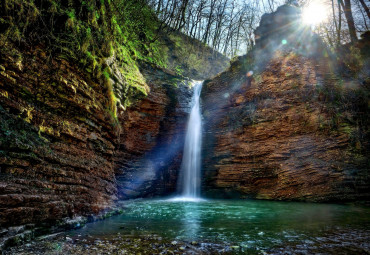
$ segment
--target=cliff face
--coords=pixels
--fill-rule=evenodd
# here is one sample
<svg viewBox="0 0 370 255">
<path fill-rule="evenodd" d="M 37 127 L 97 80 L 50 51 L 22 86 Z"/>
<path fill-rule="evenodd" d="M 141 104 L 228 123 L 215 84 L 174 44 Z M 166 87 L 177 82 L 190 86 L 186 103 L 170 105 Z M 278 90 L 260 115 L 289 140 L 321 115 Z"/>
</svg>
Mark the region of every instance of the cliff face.
<svg viewBox="0 0 370 255">
<path fill-rule="evenodd" d="M 45 223 L 53 224 L 61 218 L 95 214 L 113 205 L 118 198 L 129 198 L 137 196 L 151 196 L 170 192 L 175 190 L 178 167 L 180 162 L 183 143 L 183 132 L 185 128 L 189 104 L 192 92 L 183 78 L 143 63 L 141 71 L 150 90 L 149 97 L 137 99 L 127 111 L 118 111 L 118 120 L 109 109 L 109 90 L 93 80 L 76 66 L 61 58 L 50 60 L 41 47 L 22 51 L 22 60 L 8 53 L 1 55 L 0 72 L 0 219 L 1 227 Z M 3 230 L 2 236 L 8 232 Z"/>
<path fill-rule="evenodd" d="M 95 213 L 112 204 L 116 197 L 115 179 L 112 159 L 117 138 L 116 131 L 111 123 L 110 116 L 106 110 L 107 99 L 101 86 L 90 80 L 73 65 L 62 59 L 56 59 L 48 63 L 47 57 L 42 50 L 36 48 L 23 55 L 22 62 L 16 60 L 10 55 L 1 55 L 0 92 L 1 111 L 0 162 L 1 175 L 0 184 L 0 220 L 1 226 L 15 225 L 45 221 L 50 221 L 78 214 Z"/>
<path fill-rule="evenodd" d="M 146 78 L 151 90 L 148 96 L 132 107 L 130 107 L 120 120 L 122 124 L 123 131 L 120 137 L 120 148 L 115 157 L 116 163 L 116 170 L 119 198 L 124 199 L 169 194 L 176 190 L 178 172 L 181 163 L 187 117 L 190 110 L 190 103 L 192 95 L 192 90 L 188 88 L 188 81 L 184 81 L 175 86 L 179 78 L 146 65 L 142 67 L 142 73 Z"/>
<path fill-rule="evenodd" d="M 211 78 L 223 71 L 229 66 L 230 60 L 222 54 L 216 51 L 210 47 L 206 46 L 201 42 L 177 31 L 172 31 L 168 28 L 169 31 L 164 31 L 160 33 L 160 40 L 163 47 L 163 53 L 167 58 L 167 68 L 178 72 L 187 77 L 191 77 L 196 80 L 203 80 Z"/>
<path fill-rule="evenodd" d="M 294 34 L 288 24 L 297 24 L 296 8 L 285 6 L 272 15 L 279 23 L 271 23 L 263 19 L 272 19 L 270 15 L 264 16 L 257 31 L 257 43 L 255 49 L 247 55 L 236 60 L 228 70 L 206 84 L 202 93 L 205 135 L 203 148 L 204 194 L 212 196 L 250 197 L 264 199 L 322 201 L 365 199 L 369 199 L 369 164 L 367 151 L 368 143 L 366 138 L 368 134 L 368 106 L 360 103 L 363 99 L 361 95 L 368 84 L 365 80 L 349 80 L 337 74 L 332 68 L 332 61 L 323 52 L 322 44 L 313 34 Z M 279 31 L 273 26 L 289 28 L 269 38 L 269 31 Z M 304 43 L 296 39 L 306 37 Z"/>
<path fill-rule="evenodd" d="M 153 37 L 157 29 L 158 21 L 152 17 L 150 8 L 134 0 L 127 9 L 122 2 L 87 1 L 62 2 L 58 4 L 31 1 L 31 4 L 20 1 L 5 4 L 0 12 L 4 18 L 0 30 L 1 45 L 0 50 L 0 248 L 10 237 L 43 224 L 50 226 L 62 219 L 82 215 L 86 216 L 98 213 L 112 206 L 119 199 L 160 195 L 175 191 L 182 154 L 185 130 L 192 92 L 188 85 L 189 81 L 179 74 L 186 75 L 193 79 L 212 76 L 228 65 L 228 59 L 196 41 L 175 32 L 165 39 L 164 45 Z M 157 65 L 168 66 L 172 71 L 161 69 Z"/>
</svg>

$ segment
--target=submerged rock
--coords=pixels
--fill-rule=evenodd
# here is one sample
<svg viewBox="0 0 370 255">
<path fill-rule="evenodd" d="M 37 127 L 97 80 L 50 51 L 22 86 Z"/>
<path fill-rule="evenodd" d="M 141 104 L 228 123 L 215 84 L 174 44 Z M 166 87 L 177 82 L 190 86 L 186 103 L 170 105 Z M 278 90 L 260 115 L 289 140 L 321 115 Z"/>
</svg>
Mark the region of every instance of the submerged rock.
<svg viewBox="0 0 370 255">
<path fill-rule="evenodd" d="M 44 239 L 38 242 L 10 248 L 4 251 L 4 255 L 17 254 L 21 255 L 32 254 L 73 254 L 77 255 L 82 254 L 176 254 L 283 254 L 312 253 L 337 253 L 342 254 L 342 251 L 348 254 L 362 254 L 369 250 L 368 235 L 368 231 L 355 230 L 353 231 L 338 231 L 321 238 L 282 243 L 270 249 L 266 249 L 257 247 L 248 247 L 242 245 L 204 241 L 200 241 L 198 245 L 193 245 L 187 242 L 178 240 L 175 245 L 169 240 L 164 240 L 156 245 L 152 244 L 157 242 L 158 237 L 154 236 L 130 236 L 130 238 L 120 239 L 118 235 L 106 236 L 103 241 L 96 242 L 96 240 L 87 237 L 82 240 L 73 239 L 73 242 L 66 241 L 65 237 L 61 236 L 48 239 Z"/>
</svg>

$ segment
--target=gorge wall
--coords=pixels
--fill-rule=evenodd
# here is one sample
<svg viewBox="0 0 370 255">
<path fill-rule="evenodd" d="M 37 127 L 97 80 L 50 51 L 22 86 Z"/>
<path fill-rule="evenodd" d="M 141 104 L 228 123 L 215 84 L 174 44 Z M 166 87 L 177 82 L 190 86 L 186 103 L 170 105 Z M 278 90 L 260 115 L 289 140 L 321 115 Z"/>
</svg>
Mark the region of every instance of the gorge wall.
<svg viewBox="0 0 370 255">
<path fill-rule="evenodd" d="M 158 195 L 174 191 L 183 141 L 183 136 L 191 94 L 188 84 L 191 78 L 203 79 L 211 77 L 228 65 L 228 59 L 197 41 L 174 31 L 159 35 L 162 27 L 158 18 L 150 7 L 141 1 L 21 1 L 15 0 L 0 3 L 0 155 L 0 239 L 9 232 L 2 227 L 39 223 L 54 223 L 62 218 L 94 214 L 114 204 L 116 199 Z M 198 56 L 197 65 L 202 66 L 202 71 L 194 73 L 190 64 Z"/>
<path fill-rule="evenodd" d="M 103 87 L 91 80 L 74 65 L 63 59 L 55 59 L 47 65 L 47 55 L 40 47 L 24 52 L 22 62 L 18 62 L 10 55 L 2 53 L 1 60 L 0 88 L 1 92 L 1 138 L 0 142 L 1 152 L 0 166 L 1 170 L 0 220 L 1 226 L 15 225 L 54 220 L 81 214 L 97 212 L 110 205 L 116 198 L 116 190 L 112 159 L 117 139 L 117 131 L 112 124 L 112 118 L 106 110 L 107 99 Z"/>
<path fill-rule="evenodd" d="M 167 194 L 175 191 L 177 176 L 181 161 L 185 130 L 192 92 L 189 86 L 190 80 L 172 72 L 144 62 L 140 63 L 140 72 L 148 88 L 148 96 L 135 99 L 129 108 L 117 107 L 117 118 L 110 109 L 111 91 L 74 63 L 62 57 L 49 58 L 42 46 L 30 48 L 17 49 L 16 45 L 10 46 L 22 54 L 21 59 L 10 51 L 1 51 L 0 66 L 0 228 L 0 246 L 4 245 L 12 236 L 22 234 L 25 230 L 51 226 L 65 218 L 73 218 L 80 215 L 87 216 L 97 214 L 113 206 L 118 199 L 152 196 Z M 113 88 L 117 89 L 118 84 L 113 84 Z"/>
<path fill-rule="evenodd" d="M 175 191 L 182 154 L 186 124 L 192 93 L 188 86 L 189 80 L 174 70 L 170 71 L 142 61 L 135 70 L 140 89 L 148 95 L 137 95 L 126 105 L 127 90 L 134 89 L 135 85 L 125 87 L 129 79 L 119 68 L 114 54 L 101 60 L 103 82 L 93 76 L 96 59 L 87 53 L 92 64 L 83 63 L 90 71 L 81 68 L 81 64 L 65 54 L 51 56 L 45 45 L 9 42 L 8 49 L 0 48 L 0 248 L 9 237 L 36 226 L 56 224 L 60 219 L 97 214 L 112 206 L 120 199 L 165 195 Z M 319 38 L 299 25 L 299 10 L 290 6 L 283 6 L 275 13 L 264 16 L 256 33 L 256 46 L 248 55 L 235 59 L 228 70 L 205 82 L 202 93 L 204 125 L 203 158 L 203 192 L 206 196 L 247 197 L 266 199 L 320 201 L 369 199 L 369 117 L 368 100 L 369 83 L 368 62 L 360 66 L 355 80 L 351 70 L 338 66 Z M 172 69 L 179 65 L 190 78 L 205 79 L 212 77 L 222 68 L 226 68 L 228 60 L 208 48 L 201 49 L 207 56 L 196 66 L 204 66 L 200 72 L 189 65 L 196 54 L 183 61 L 177 56 L 179 49 L 169 47 L 173 39 L 166 40 Z M 133 62 L 128 61 L 124 66 L 130 66 Z M 202 48 L 196 43 L 193 49 Z"/>
<path fill-rule="evenodd" d="M 203 194 L 212 197 L 234 197 L 285 200 L 326 201 L 342 201 L 368 199 L 370 194 L 369 169 L 369 121 L 368 95 L 369 87 L 369 69 L 367 65 L 360 66 L 355 80 L 353 75 L 345 76 L 348 70 L 338 67 L 337 60 L 325 47 L 321 40 L 300 23 L 299 9 L 291 6 L 281 6 L 275 13 L 264 15 L 256 32 L 256 47 L 246 55 L 235 60 L 227 71 L 206 83 L 202 92 L 204 121 L 203 170 Z"/>
<path fill-rule="evenodd" d="M 120 120 L 122 124 L 122 134 L 119 139 L 120 143 L 120 148 L 115 156 L 118 193 L 119 198 L 123 199 L 161 195 L 172 193 L 176 190 L 178 172 L 181 164 L 185 132 L 192 94 L 192 90 L 188 87 L 190 82 L 170 74 L 162 70 L 145 65 L 141 70 L 150 85 L 151 91 L 149 95 L 132 107 L 130 107 Z M 179 83 L 176 87 L 173 83 Z"/>
</svg>

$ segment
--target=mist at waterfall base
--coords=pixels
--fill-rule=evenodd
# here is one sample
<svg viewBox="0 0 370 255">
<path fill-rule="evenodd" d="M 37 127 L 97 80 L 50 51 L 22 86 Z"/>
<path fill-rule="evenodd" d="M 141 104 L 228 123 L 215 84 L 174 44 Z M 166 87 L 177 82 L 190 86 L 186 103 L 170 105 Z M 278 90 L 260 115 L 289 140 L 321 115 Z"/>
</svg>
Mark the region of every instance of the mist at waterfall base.
<svg viewBox="0 0 370 255">
<path fill-rule="evenodd" d="M 200 198 L 200 156 L 202 126 L 199 99 L 202 83 L 197 83 L 194 88 L 194 92 L 185 141 L 184 151 L 179 182 L 178 197 L 158 199 L 137 199 L 124 202 L 124 213 L 99 222 L 92 223 L 81 229 L 70 233 L 77 238 L 86 237 L 102 239 L 112 238 L 117 235 L 128 238 L 147 238 L 151 236 L 157 236 L 171 243 L 175 240 L 188 242 L 192 245 L 194 241 L 201 245 L 216 244 L 225 247 L 238 247 L 235 253 L 260 254 L 271 251 L 275 254 L 274 249 L 284 249 L 288 246 L 293 246 L 293 253 L 299 251 L 309 253 L 311 248 L 318 248 L 321 253 L 333 253 L 333 249 L 351 249 L 360 245 L 370 234 L 370 207 L 346 205 L 288 202 L 241 200 L 206 200 Z"/>
<path fill-rule="evenodd" d="M 184 149 L 178 185 L 178 193 L 181 195 L 170 200 L 175 201 L 192 201 L 194 202 L 201 201 L 200 196 L 200 182 L 201 154 L 202 132 L 202 121 L 200 107 L 200 96 L 202 88 L 203 82 L 201 81 L 195 81 L 193 84 L 194 92 L 192 100 L 192 107 L 187 126 Z"/>
</svg>

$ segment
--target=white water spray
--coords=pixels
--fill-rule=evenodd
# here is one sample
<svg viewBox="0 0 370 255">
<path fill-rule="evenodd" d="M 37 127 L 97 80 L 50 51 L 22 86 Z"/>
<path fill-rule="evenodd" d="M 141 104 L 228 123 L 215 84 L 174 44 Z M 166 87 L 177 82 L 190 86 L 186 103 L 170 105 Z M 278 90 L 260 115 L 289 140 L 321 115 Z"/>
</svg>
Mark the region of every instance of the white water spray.
<svg viewBox="0 0 370 255">
<path fill-rule="evenodd" d="M 203 82 L 197 80 L 194 84 L 194 93 L 192 99 L 192 107 L 187 127 L 184 150 L 183 154 L 182 163 L 180 171 L 180 181 L 179 186 L 181 194 L 181 198 L 178 198 L 178 200 L 197 200 L 200 196 L 200 179 L 201 157 L 202 128 L 202 124 L 200 108 L 200 96 Z"/>
</svg>

